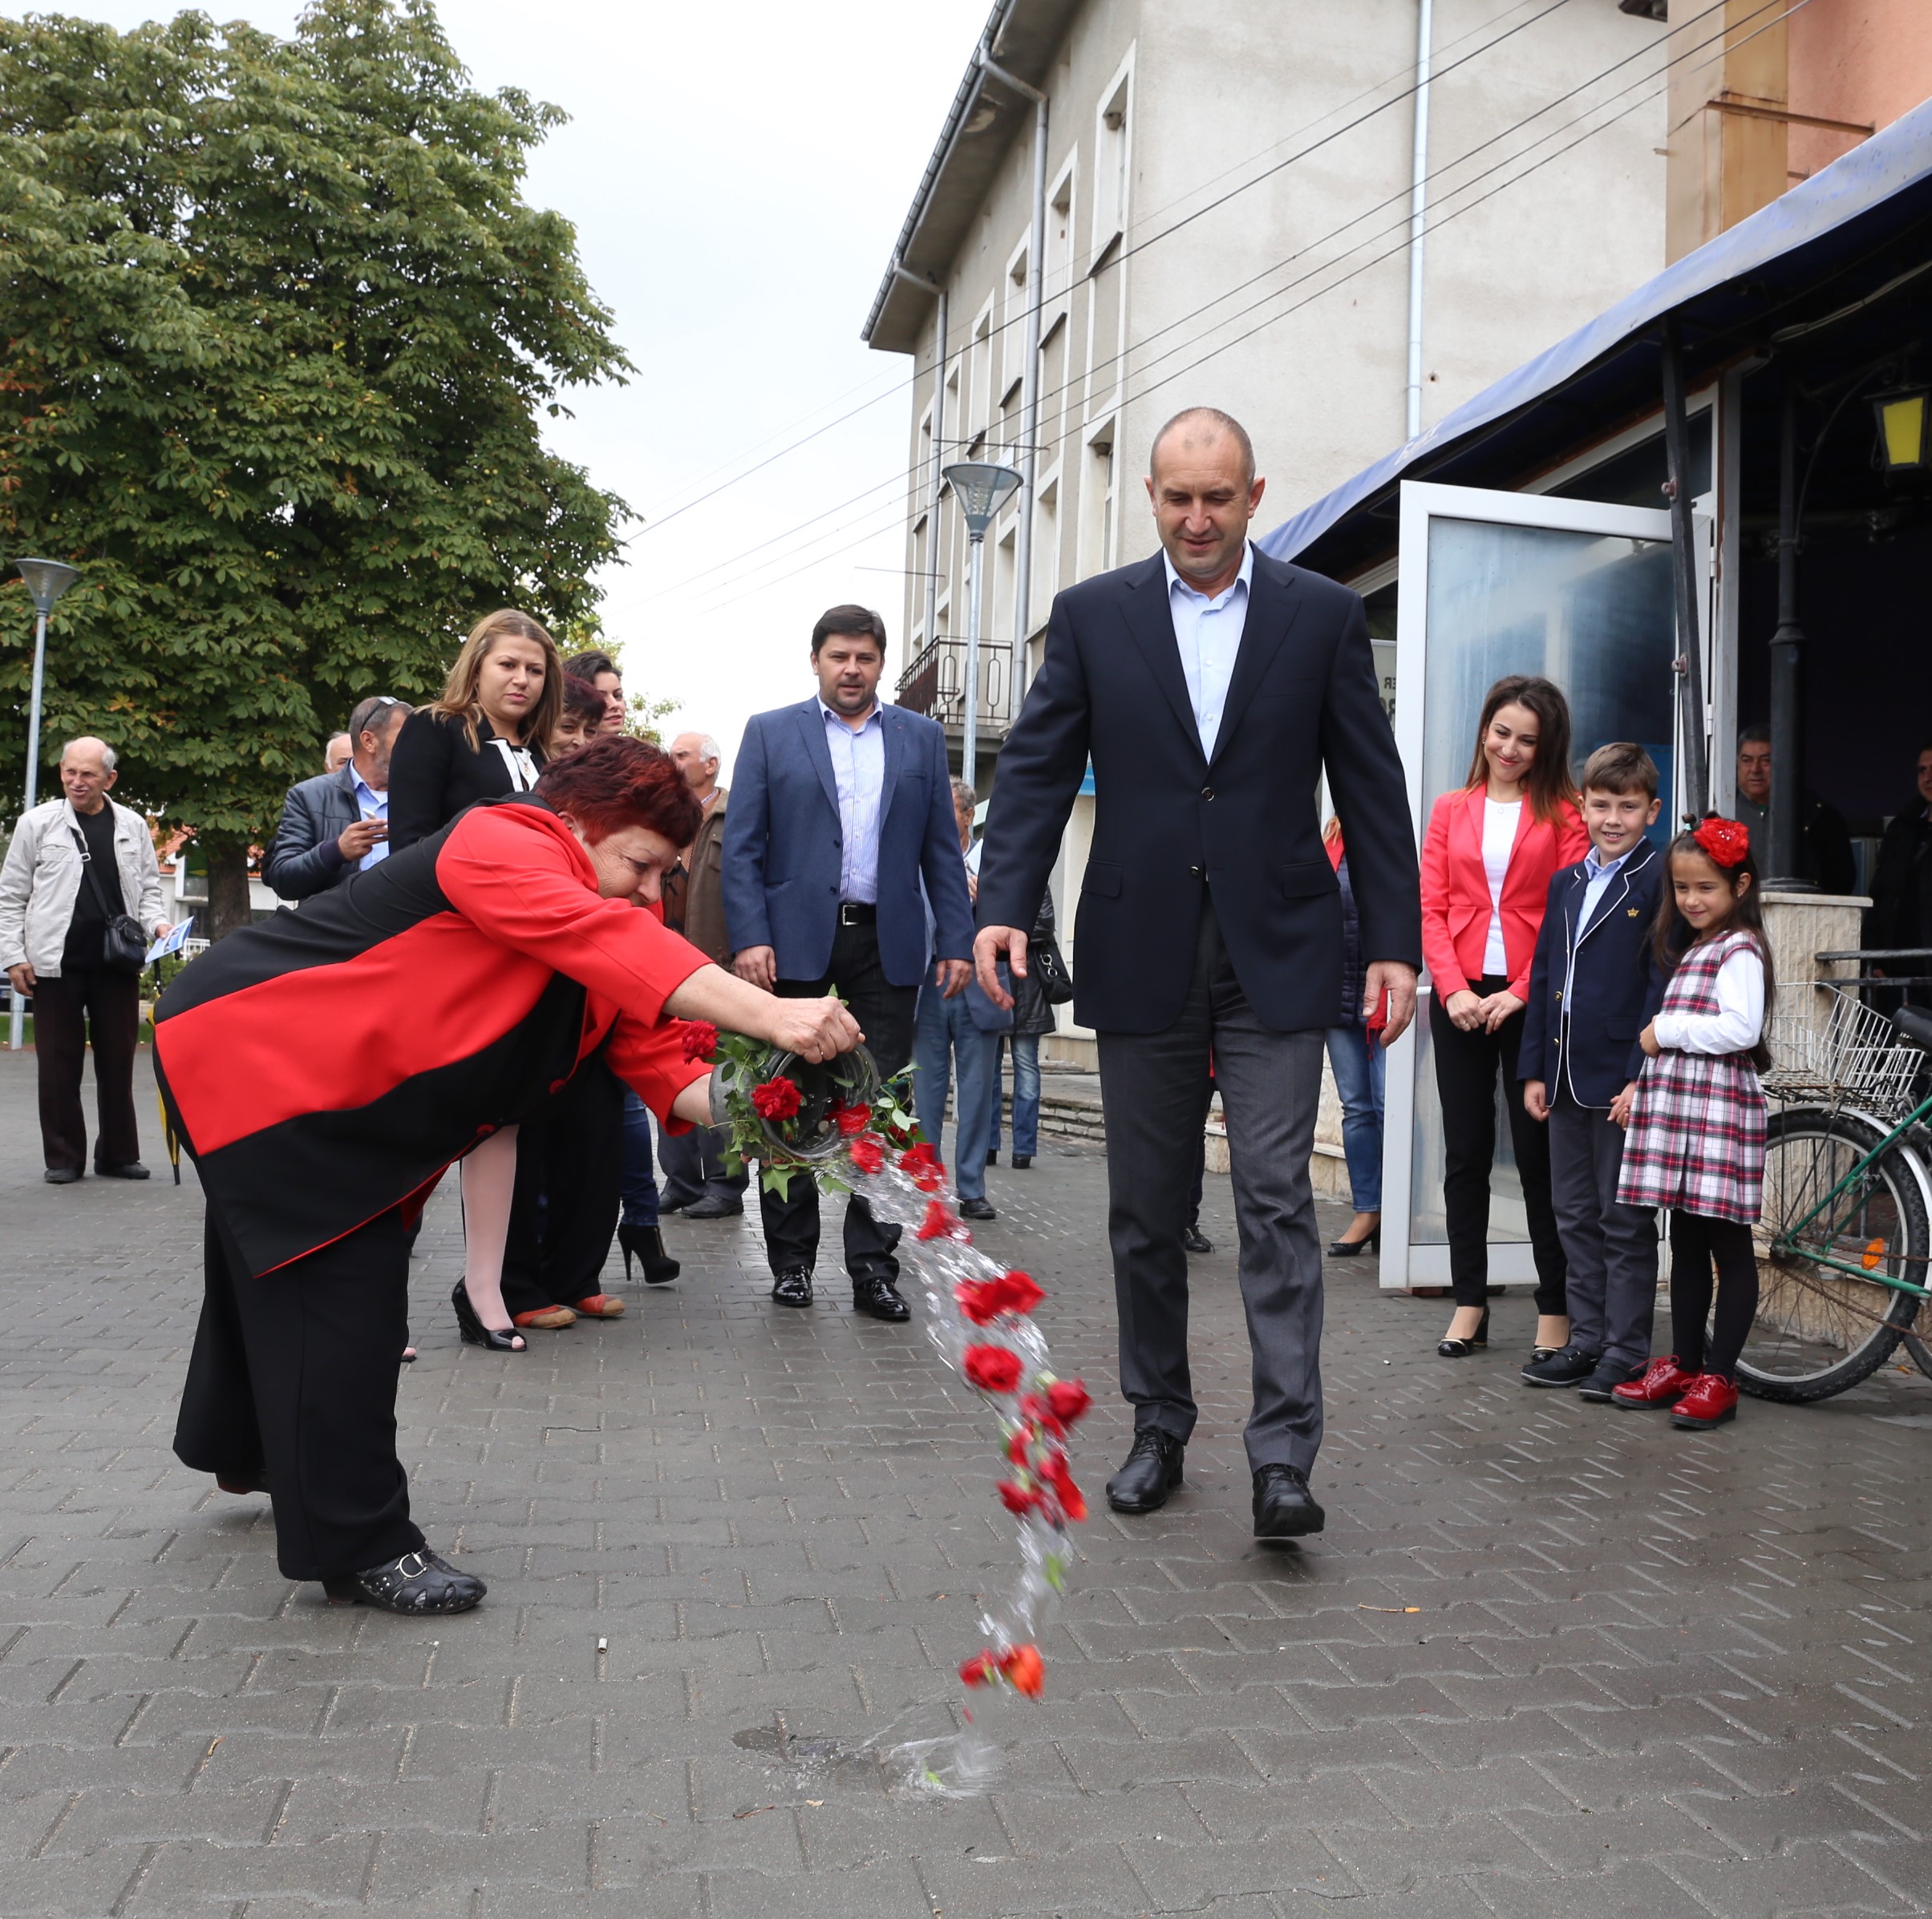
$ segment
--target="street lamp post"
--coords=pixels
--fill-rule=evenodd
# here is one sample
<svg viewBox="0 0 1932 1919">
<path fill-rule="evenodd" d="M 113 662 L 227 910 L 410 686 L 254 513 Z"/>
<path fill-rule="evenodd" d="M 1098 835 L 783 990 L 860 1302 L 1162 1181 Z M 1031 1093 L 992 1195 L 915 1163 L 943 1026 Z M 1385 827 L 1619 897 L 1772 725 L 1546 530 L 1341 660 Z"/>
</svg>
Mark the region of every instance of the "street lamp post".
<svg viewBox="0 0 1932 1919">
<path fill-rule="evenodd" d="M 35 644 L 32 670 L 24 811 L 30 811 L 37 802 L 38 747 L 42 713 L 46 641 L 49 614 L 62 595 L 79 577 L 77 569 L 58 561 L 29 557 L 13 562 L 28 586 L 36 612 Z M 19 1051 L 23 1045 L 24 997 L 17 990 L 11 992 L 9 1028 L 9 1049 Z"/>
<path fill-rule="evenodd" d="M 984 536 L 1006 499 L 1021 482 L 1022 474 L 1011 468 L 998 464 L 971 462 L 951 464 L 943 469 L 943 477 L 951 486 L 966 518 L 970 541 L 968 627 L 964 698 L 965 711 L 961 776 L 968 786 L 976 786 L 978 686 Z"/>
</svg>

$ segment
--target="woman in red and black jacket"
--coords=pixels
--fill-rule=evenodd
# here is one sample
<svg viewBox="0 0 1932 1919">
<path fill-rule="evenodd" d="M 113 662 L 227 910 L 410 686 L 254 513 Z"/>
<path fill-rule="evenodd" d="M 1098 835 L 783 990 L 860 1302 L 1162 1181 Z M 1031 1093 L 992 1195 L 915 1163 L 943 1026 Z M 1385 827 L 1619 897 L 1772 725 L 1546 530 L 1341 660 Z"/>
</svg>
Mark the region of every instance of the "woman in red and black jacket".
<svg viewBox="0 0 1932 1919">
<path fill-rule="evenodd" d="M 1425 835 L 1420 867 L 1424 953 L 1431 978 L 1430 1033 L 1443 1116 L 1445 1156 L 1444 1194 L 1456 1311 L 1438 1353 L 1457 1358 L 1487 1343 L 1488 1227 L 1499 1075 L 1522 1186 L 1537 1277 L 1537 1354 L 1560 1349 L 1567 1341 L 1566 1271 L 1550 1196 L 1547 1132 L 1524 1110 L 1517 1067 L 1532 963 L 1552 876 L 1582 857 L 1588 844 L 1569 770 L 1571 723 L 1564 694 L 1547 678 L 1517 674 L 1496 682 L 1486 695 L 1466 786 L 1437 800 Z"/>
<path fill-rule="evenodd" d="M 545 771 L 536 793 L 475 807 L 439 832 L 288 913 L 229 936 L 183 972 L 156 1011 L 156 1062 L 172 1121 L 196 1166 L 207 1199 L 206 1294 L 175 1438 L 177 1456 L 232 1491 L 270 1492 L 284 1574 L 325 1581 L 331 1596 L 410 1612 L 465 1610 L 482 1597 L 482 1583 L 438 1560 L 410 1517 L 406 1477 L 395 1455 L 395 1398 L 407 1294 L 407 1226 L 444 1169 L 501 1129 L 534 1116 L 600 1057 L 676 1132 L 707 1115 L 708 1068 L 685 1059 L 680 1018 L 705 1018 L 816 1059 L 851 1047 L 860 1034 L 836 999 L 780 1000 L 720 970 L 638 905 L 657 899 L 662 874 L 694 828 L 695 806 L 670 758 L 641 740 L 606 738 Z"/>
</svg>

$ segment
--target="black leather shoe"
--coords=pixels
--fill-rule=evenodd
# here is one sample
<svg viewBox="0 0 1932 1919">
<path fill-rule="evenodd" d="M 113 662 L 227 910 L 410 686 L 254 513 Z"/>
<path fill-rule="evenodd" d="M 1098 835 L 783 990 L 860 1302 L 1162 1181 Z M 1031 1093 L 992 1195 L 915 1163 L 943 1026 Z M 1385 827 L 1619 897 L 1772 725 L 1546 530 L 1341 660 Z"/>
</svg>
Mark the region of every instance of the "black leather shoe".
<svg viewBox="0 0 1932 1919">
<path fill-rule="evenodd" d="M 115 1165 L 97 1164 L 95 1170 L 98 1176 L 136 1180 L 144 1180 L 151 1178 L 150 1172 L 144 1164 L 137 1160 Z"/>
<path fill-rule="evenodd" d="M 83 1177 L 82 1169 L 72 1167 L 47 1168 L 43 1176 L 47 1184 L 62 1184 L 79 1182 Z"/>
<path fill-rule="evenodd" d="M 998 1164 L 998 1152 L 995 1150 L 988 1152 L 986 1156 L 985 1164 L 989 1167 L 996 1167 Z"/>
<path fill-rule="evenodd" d="M 1197 1225 L 1191 1225 L 1185 1229 L 1182 1236 L 1182 1244 L 1185 1251 L 1197 1257 L 1212 1254 L 1214 1249 L 1213 1242 L 1201 1232 Z"/>
<path fill-rule="evenodd" d="M 645 1282 L 651 1285 L 662 1285 L 677 1279 L 681 1270 L 681 1262 L 669 1255 L 664 1245 L 660 1225 L 653 1225 L 648 1228 L 627 1222 L 619 1222 L 617 1236 L 622 1253 L 626 1283 L 631 1281 L 634 1253 L 642 1265 Z"/>
<path fill-rule="evenodd" d="M 813 1301 L 812 1276 L 809 1267 L 797 1265 L 786 1268 L 776 1276 L 772 1291 L 773 1302 L 794 1307 L 809 1307 Z"/>
<path fill-rule="evenodd" d="M 1159 1429 L 1149 1427 L 1136 1431 L 1131 1451 L 1120 1471 L 1108 1481 L 1106 1489 L 1109 1504 L 1117 1512 L 1136 1515 L 1150 1513 L 1163 1507 L 1173 1490 L 1182 1483 L 1185 1443 Z"/>
<path fill-rule="evenodd" d="M 1632 1365 L 1606 1357 L 1599 1362 L 1592 1372 L 1578 1384 L 1578 1398 L 1595 1403 L 1611 1403 L 1616 1387 L 1642 1379 L 1647 1370 L 1647 1363 Z"/>
<path fill-rule="evenodd" d="M 1266 1541 L 1290 1540 L 1324 1530 L 1325 1511 L 1312 1497 L 1305 1474 L 1289 1465 L 1270 1464 L 1256 1471 L 1253 1476 L 1253 1508 L 1255 1538 Z"/>
<path fill-rule="evenodd" d="M 712 1195 L 707 1195 L 691 1202 L 682 1210 L 687 1219 L 715 1219 L 742 1216 L 744 1209 L 742 1201 Z"/>
<path fill-rule="evenodd" d="M 960 1200 L 958 1208 L 962 1218 L 982 1221 L 993 1220 L 998 1217 L 996 1209 L 984 1198 Z"/>
<path fill-rule="evenodd" d="M 857 1277 L 853 1281 L 853 1310 L 889 1323 L 905 1322 L 909 1317 L 909 1306 L 897 1291 L 892 1278 L 882 1276 Z"/>
<path fill-rule="evenodd" d="M 1599 1366 L 1600 1355 L 1567 1346 L 1542 1361 L 1533 1360 L 1521 1369 L 1521 1376 L 1529 1385 L 1541 1387 L 1566 1387 L 1577 1386 L 1593 1374 Z M 1615 1383 L 1621 1383 L 1629 1374 L 1620 1374 Z"/>
<path fill-rule="evenodd" d="M 484 1581 L 472 1575 L 457 1572 L 425 1549 L 404 1555 L 391 1561 L 322 1582 L 329 1600 L 336 1604 L 362 1603 L 403 1614 L 456 1613 L 474 1609 L 488 1591 Z"/>
<path fill-rule="evenodd" d="M 1011 1168 L 1015 1170 L 1028 1170 L 1032 1164 L 1033 1156 L 1029 1154 L 1015 1154 L 1011 1160 Z"/>
</svg>

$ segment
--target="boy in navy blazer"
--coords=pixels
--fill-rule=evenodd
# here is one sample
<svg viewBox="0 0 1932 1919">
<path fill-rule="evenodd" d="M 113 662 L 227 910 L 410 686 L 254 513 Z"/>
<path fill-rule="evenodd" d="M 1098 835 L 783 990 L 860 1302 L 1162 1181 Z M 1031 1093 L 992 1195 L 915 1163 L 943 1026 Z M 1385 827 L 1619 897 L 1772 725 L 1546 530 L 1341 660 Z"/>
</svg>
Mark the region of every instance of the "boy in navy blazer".
<svg viewBox="0 0 1932 1919">
<path fill-rule="evenodd" d="M 1666 879 L 1666 860 L 1645 835 L 1660 812 L 1658 767 L 1640 746 L 1620 742 L 1599 747 L 1585 764 L 1582 809 L 1592 845 L 1587 856 L 1553 876 L 1533 962 L 1518 1066 L 1527 1111 L 1549 1125 L 1552 1198 L 1568 1269 L 1569 1343 L 1558 1352 L 1533 1358 L 1521 1375 L 1532 1387 L 1577 1387 L 1582 1398 L 1609 1403 L 1615 1386 L 1642 1376 L 1648 1359 L 1659 1269 L 1655 1211 L 1618 1204 L 1616 1194 L 1632 1092 L 1643 1060 L 1637 1038 L 1661 1001 L 1663 981 L 1650 944 Z"/>
</svg>

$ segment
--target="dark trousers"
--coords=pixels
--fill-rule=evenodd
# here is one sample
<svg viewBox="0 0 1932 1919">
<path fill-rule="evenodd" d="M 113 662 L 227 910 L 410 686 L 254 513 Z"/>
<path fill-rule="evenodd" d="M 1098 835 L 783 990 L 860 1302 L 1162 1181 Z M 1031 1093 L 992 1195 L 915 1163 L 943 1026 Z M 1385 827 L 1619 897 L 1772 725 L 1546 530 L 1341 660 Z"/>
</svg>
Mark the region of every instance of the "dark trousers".
<svg viewBox="0 0 1932 1919">
<path fill-rule="evenodd" d="M 726 1168 L 719 1132 L 706 1125 L 678 1135 L 662 1132 L 658 1140 L 658 1154 L 663 1175 L 661 1204 L 665 1208 L 688 1206 L 701 1198 L 716 1198 L 741 1204 L 749 1175 L 743 1168 L 735 1176 Z"/>
<path fill-rule="evenodd" d="M 884 1079 L 901 1072 L 910 1058 L 918 988 L 893 985 L 886 978 L 879 959 L 876 925 L 838 927 L 827 977 L 812 982 L 779 979 L 775 990 L 784 997 L 821 997 L 837 990 L 865 1036 L 865 1042 Z M 761 1214 L 768 1261 L 774 1275 L 790 1267 L 815 1265 L 820 1237 L 820 1202 L 816 1181 L 801 1173 L 792 1178 L 787 1196 L 768 1190 L 761 1192 Z M 900 1229 L 876 1221 L 866 1201 L 854 1196 L 848 1203 L 843 1233 L 847 1268 L 853 1277 L 897 1277 L 899 1265 L 893 1253 Z"/>
<path fill-rule="evenodd" d="M 140 1159 L 132 1076 L 140 1020 L 137 977 L 101 968 L 67 970 L 59 978 L 40 978 L 33 991 L 39 1111 L 45 1164 L 50 1168 L 83 1168 L 87 1156 L 82 1094 L 83 1067 L 90 1040 L 92 1047 L 99 1122 L 94 1160 L 97 1167 L 128 1164 Z"/>
<path fill-rule="evenodd" d="M 1642 1365 L 1650 1356 L 1658 1274 L 1658 1238 L 1655 1209 L 1619 1204 L 1616 1197 L 1625 1135 L 1606 1110 L 1582 1107 L 1561 1080 L 1553 1088 L 1548 1127 L 1552 1200 L 1567 1265 L 1566 1298 L 1572 1346 L 1628 1365 Z"/>
<path fill-rule="evenodd" d="M 210 1208 L 205 1234 L 205 1295 L 178 1417 L 175 1453 L 189 1468 L 267 1484 L 274 1508 L 279 1569 L 291 1580 L 324 1580 L 379 1565 L 423 1546 L 423 1536 L 411 1520 L 407 1477 L 396 1455 L 395 1405 L 399 1359 L 406 1337 L 407 1249 L 400 1211 L 392 1208 L 350 1234 L 266 1275 L 253 1277 Z"/>
<path fill-rule="evenodd" d="M 1192 1143 L 1193 1168 L 1189 1191 L 1186 1224 L 1190 1228 L 1197 1227 L 1205 1190 L 1205 1128 L 1216 1088 L 1211 1070 L 1204 1083 L 1201 1096 L 1199 1123 L 1193 1130 Z"/>
<path fill-rule="evenodd" d="M 584 1062 L 537 1118 L 521 1125 L 517 1141 L 517 1168 L 505 1250 L 502 1288 L 506 1306 L 512 1315 L 575 1302 L 597 1293 L 618 1223 L 623 1149 L 624 1087 L 599 1055 Z"/>
<path fill-rule="evenodd" d="M 1551 1197 L 1549 1136 L 1544 1124 L 1531 1119 L 1524 1106 L 1517 1071 L 1524 1016 L 1520 1010 L 1494 1031 L 1464 1031 L 1452 1025 L 1440 998 L 1431 998 L 1431 1032 L 1445 1140 L 1444 1200 L 1453 1293 L 1458 1306 L 1482 1306 L 1486 1298 L 1491 1174 L 1496 1145 L 1495 1103 L 1499 1073 L 1523 1192 L 1537 1277 L 1535 1300 L 1540 1314 L 1560 1317 L 1566 1312 L 1566 1265 Z M 1506 989 L 1507 980 L 1486 977 L 1473 986 L 1484 997 Z"/>
<path fill-rule="evenodd" d="M 1115 1270 L 1122 1392 L 1134 1407 L 1136 1431 L 1155 1428 L 1186 1441 L 1197 1420 L 1188 1358 L 1189 1265 L 1182 1243 L 1211 1058 L 1227 1121 L 1239 1242 L 1239 1278 L 1251 1349 L 1254 1403 L 1245 1436 L 1250 1468 L 1279 1463 L 1310 1470 L 1324 1430 L 1319 1358 L 1323 1306 L 1322 1253 L 1309 1172 L 1320 1088 L 1323 1038 L 1320 1030 L 1283 1033 L 1265 1026 L 1250 1008 L 1225 952 L 1212 906 L 1204 905 L 1191 984 L 1179 1019 L 1157 1034 L 1098 1034 L 1109 1180 L 1109 1237 Z"/>
</svg>

